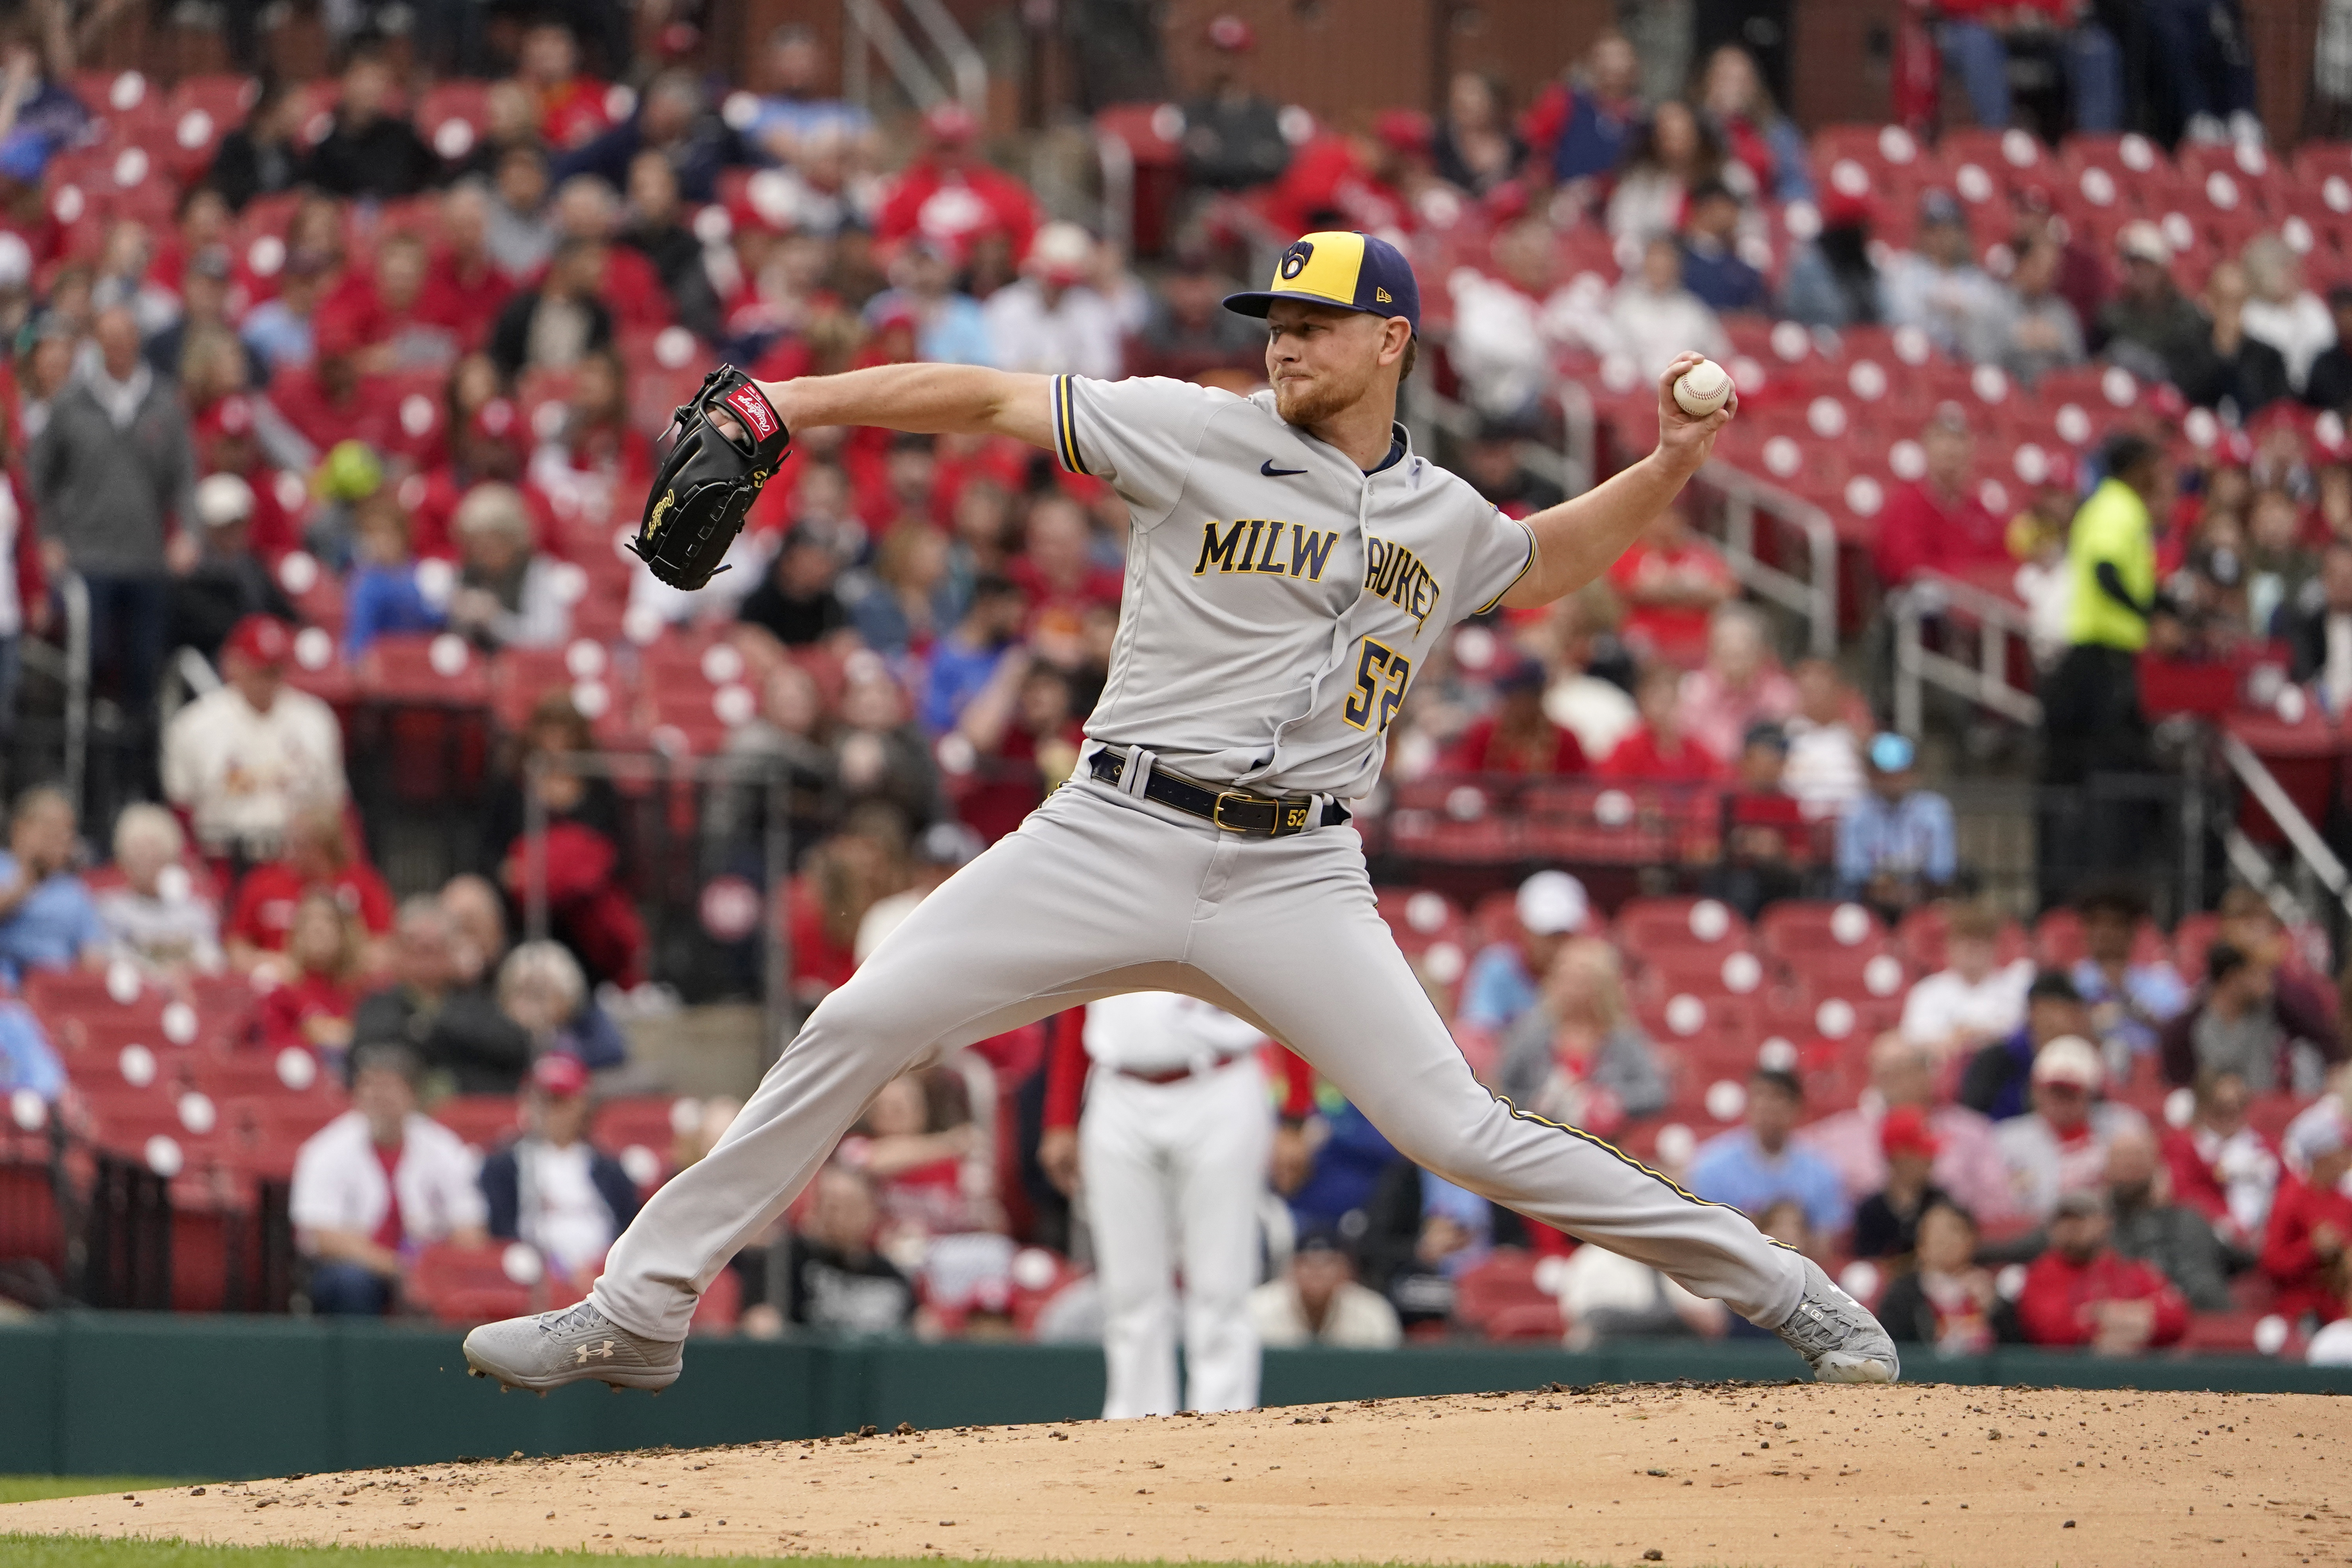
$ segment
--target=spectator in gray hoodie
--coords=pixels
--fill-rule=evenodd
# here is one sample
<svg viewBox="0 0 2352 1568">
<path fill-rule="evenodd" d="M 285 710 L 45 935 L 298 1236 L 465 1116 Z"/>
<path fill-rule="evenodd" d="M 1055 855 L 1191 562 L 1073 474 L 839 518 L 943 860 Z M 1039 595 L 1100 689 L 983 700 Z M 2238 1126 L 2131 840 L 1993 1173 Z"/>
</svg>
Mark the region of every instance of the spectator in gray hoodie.
<svg viewBox="0 0 2352 1568">
<path fill-rule="evenodd" d="M 132 714 L 143 717 L 152 710 L 167 620 L 166 542 L 174 521 L 193 522 L 194 468 L 188 419 L 171 382 L 156 374 L 142 357 L 140 331 L 130 310 L 117 306 L 100 312 L 93 330 L 99 354 L 55 400 L 30 455 L 30 474 L 46 567 L 54 574 L 69 569 L 82 575 L 89 589 L 92 658 L 101 670 L 111 670 L 121 701 Z"/>
</svg>

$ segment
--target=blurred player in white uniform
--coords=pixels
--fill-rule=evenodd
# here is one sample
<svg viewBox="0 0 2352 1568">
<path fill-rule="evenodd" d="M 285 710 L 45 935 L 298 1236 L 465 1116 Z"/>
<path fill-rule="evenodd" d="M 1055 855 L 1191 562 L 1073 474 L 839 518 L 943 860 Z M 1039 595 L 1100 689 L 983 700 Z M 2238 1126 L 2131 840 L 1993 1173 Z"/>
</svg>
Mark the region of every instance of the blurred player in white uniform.
<svg viewBox="0 0 2352 1568">
<path fill-rule="evenodd" d="M 1039 1156 L 1049 1176 L 1081 1201 L 1088 1222 L 1105 1316 L 1106 1419 L 1251 1408 L 1257 1403 L 1261 1349 L 1246 1306 L 1260 1258 L 1258 1207 L 1265 1191 L 1276 1121 L 1260 1057 L 1263 1031 L 1202 1001 L 1165 992 L 1139 992 L 1097 1001 L 1086 1008 L 1082 1049 L 1092 1063 L 1076 1129 L 1058 1125 L 1052 1106 Z M 1177 1358 L 1180 1310 L 1188 1396 L 1180 1405 Z M 1078 1031 L 1063 1031 L 1056 1050 L 1077 1050 Z M 1061 1059 L 1053 1069 L 1060 1080 L 1086 1069 Z"/>
</svg>

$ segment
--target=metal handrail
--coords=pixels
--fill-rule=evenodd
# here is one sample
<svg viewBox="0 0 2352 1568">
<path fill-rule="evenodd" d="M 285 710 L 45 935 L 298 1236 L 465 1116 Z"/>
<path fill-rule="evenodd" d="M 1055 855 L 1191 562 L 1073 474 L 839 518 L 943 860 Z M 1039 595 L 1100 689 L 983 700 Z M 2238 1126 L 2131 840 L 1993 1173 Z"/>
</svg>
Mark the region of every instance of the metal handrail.
<svg viewBox="0 0 2352 1568">
<path fill-rule="evenodd" d="M 1470 406 L 1436 392 L 1425 380 L 1417 378 L 1405 384 L 1401 416 L 1409 426 L 1430 426 L 1461 440 L 1475 437 L 1480 421 Z M 1522 440 L 1515 449 L 1521 464 L 1538 477 L 1559 487 L 1566 496 L 1575 496 L 1591 487 L 1590 448 L 1580 471 L 1572 445 L 1569 450 L 1556 449 L 1536 440 Z M 1562 394 L 1572 444 L 1577 416 L 1568 405 L 1568 394 Z M 1590 440 L 1591 407 L 1588 397 L 1583 406 L 1585 434 Z"/>
<path fill-rule="evenodd" d="M 1100 226 L 1104 239 L 1117 247 L 1120 256 L 1132 257 L 1135 216 L 1136 166 L 1133 153 L 1125 139 L 1114 133 L 1097 129 L 1093 137 L 1101 182 Z"/>
<path fill-rule="evenodd" d="M 54 580 L 64 616 L 64 644 L 59 649 L 28 637 L 21 641 L 26 666 L 58 680 L 64 690 L 64 749 L 62 786 L 79 814 L 83 810 L 90 712 L 90 606 L 87 584 L 79 573 L 68 570 Z"/>
<path fill-rule="evenodd" d="M 1809 625 L 1809 652 L 1819 657 L 1835 657 L 1838 634 L 1836 531 L 1822 509 L 1728 463 L 1712 459 L 1699 471 L 1698 479 L 1722 491 L 1726 500 L 1724 549 L 1727 564 L 1748 590 L 1804 617 Z M 1756 520 L 1759 511 L 1802 533 L 1806 542 L 1809 576 L 1801 579 L 1761 559 L 1755 548 Z"/>
<path fill-rule="evenodd" d="M 844 0 L 845 27 L 844 68 L 845 95 L 863 106 L 869 103 L 872 90 L 866 53 L 869 46 L 880 56 L 901 88 L 919 108 L 929 110 L 953 97 L 977 118 L 986 111 L 987 77 L 985 60 L 939 0 L 905 0 L 907 8 L 934 47 L 946 58 L 949 81 L 934 69 L 882 0 Z"/>
<path fill-rule="evenodd" d="M 988 74 L 984 58 L 940 0 L 904 0 L 908 9 L 934 46 L 945 58 L 962 104 L 977 120 L 983 116 L 986 109 Z"/>
<path fill-rule="evenodd" d="M 1887 597 L 1895 635 L 1895 728 L 1916 741 L 1923 730 L 1923 685 L 1932 684 L 2030 728 L 2040 726 L 2043 707 L 2037 697 L 2010 685 L 2007 678 L 2010 638 L 2027 639 L 2032 627 L 2026 610 L 1970 584 L 1928 571 Z M 1956 614 L 1975 622 L 1980 630 L 1978 662 L 1974 667 L 1925 646 L 1921 631 L 1928 616 Z"/>
<path fill-rule="evenodd" d="M 2352 875 L 2258 756 L 2238 737 L 2222 729 L 2218 735 L 2221 757 L 2242 784 L 2276 824 L 2303 864 L 2342 908 L 2347 917 L 2352 917 Z"/>
</svg>

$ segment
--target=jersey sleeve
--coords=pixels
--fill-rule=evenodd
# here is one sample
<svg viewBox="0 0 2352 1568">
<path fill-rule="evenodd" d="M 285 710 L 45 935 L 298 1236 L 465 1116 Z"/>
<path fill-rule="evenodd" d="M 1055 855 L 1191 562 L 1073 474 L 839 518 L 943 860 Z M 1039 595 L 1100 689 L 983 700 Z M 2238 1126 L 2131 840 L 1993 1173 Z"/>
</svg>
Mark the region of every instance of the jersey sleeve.
<svg viewBox="0 0 2352 1568">
<path fill-rule="evenodd" d="M 1150 528 L 1175 506 L 1208 423 L 1230 395 L 1164 376 L 1108 381 L 1066 374 L 1052 377 L 1053 436 L 1056 461 L 1066 469 L 1104 479 L 1134 508 L 1137 525 Z"/>
<path fill-rule="evenodd" d="M 1465 614 L 1478 614 L 1493 609 L 1505 594 L 1534 566 L 1536 549 L 1533 532 L 1524 522 L 1505 516 L 1499 510 L 1483 502 L 1484 513 L 1474 525 L 1462 561 L 1464 593 L 1458 603 L 1467 607 Z"/>
</svg>

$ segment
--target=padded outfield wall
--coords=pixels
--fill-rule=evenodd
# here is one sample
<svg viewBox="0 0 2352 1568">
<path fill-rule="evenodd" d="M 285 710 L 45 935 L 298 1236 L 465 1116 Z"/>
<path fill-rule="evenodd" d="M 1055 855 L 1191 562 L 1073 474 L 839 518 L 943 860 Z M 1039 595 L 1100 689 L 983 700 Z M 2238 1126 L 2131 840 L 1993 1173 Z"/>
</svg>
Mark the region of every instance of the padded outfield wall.
<svg viewBox="0 0 2352 1568">
<path fill-rule="evenodd" d="M 689 1346 L 686 1377 L 657 1399 L 576 1385 L 542 1399 L 465 1376 L 457 1333 L 370 1321 L 74 1312 L 0 1330 L 0 1473 L 120 1474 L 234 1479 L 491 1457 L 699 1446 L 824 1436 L 908 1422 L 919 1428 L 1086 1418 L 1100 1409 L 1101 1356 L 1093 1347 L 1026 1344 L 709 1341 Z M 1266 1352 L 1263 1393 L 1268 1405 L 1601 1383 L 1790 1378 L 1797 1363 L 1780 1345 L 1656 1342 L 1580 1354 L 1538 1348 L 1419 1346 L 1397 1352 L 1278 1351 Z M 1906 1362 L 1912 1379 L 1958 1384 L 2352 1394 L 2352 1372 L 2252 1358 L 2113 1360 L 2006 1349 L 1983 1357 Z"/>
</svg>

